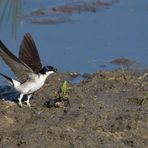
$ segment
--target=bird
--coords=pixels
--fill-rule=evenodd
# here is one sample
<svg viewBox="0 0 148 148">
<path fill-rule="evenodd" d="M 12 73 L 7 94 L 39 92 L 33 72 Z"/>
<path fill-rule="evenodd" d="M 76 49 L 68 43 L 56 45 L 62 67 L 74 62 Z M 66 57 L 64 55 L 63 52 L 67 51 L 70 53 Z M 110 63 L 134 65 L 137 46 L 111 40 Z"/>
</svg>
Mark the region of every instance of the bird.
<svg viewBox="0 0 148 148">
<path fill-rule="evenodd" d="M 30 100 L 33 94 L 43 86 L 45 82 L 47 77 L 52 74 L 58 71 L 57 70 L 55 67 L 51 66 L 42 66 L 42 65 L 37 48 L 35 43 L 30 33 L 26 32 L 24 36 L 20 46 L 18 59 L 8 48 L 7 48 L 1 40 L 0 41 L 0 55 L 4 62 L 8 65 L 11 70 L 15 74 L 16 78 L 14 79 L 2 73 L 0 73 L 1 76 L 5 78 L 10 85 L 11 86 L 18 92 L 19 92 L 18 103 L 21 108 L 22 106 L 22 100 L 24 96 L 27 96 L 27 100 L 24 102 L 28 105 L 27 106 L 31 107 Z"/>
</svg>

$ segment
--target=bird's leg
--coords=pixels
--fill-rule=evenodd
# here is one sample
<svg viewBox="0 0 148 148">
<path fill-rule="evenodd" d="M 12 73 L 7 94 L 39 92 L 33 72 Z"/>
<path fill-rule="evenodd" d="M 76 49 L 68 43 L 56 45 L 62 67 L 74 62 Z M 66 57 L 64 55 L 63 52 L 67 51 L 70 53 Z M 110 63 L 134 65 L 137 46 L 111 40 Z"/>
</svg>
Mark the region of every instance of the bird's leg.
<svg viewBox="0 0 148 148">
<path fill-rule="evenodd" d="M 20 97 L 18 98 L 19 104 L 18 102 L 19 106 L 23 107 L 22 106 L 22 102 L 23 94 L 20 94 Z"/>
<path fill-rule="evenodd" d="M 30 101 L 29 103 L 31 96 L 32 98 L 32 94 L 31 94 L 27 96 L 27 101 L 24 102 L 27 104 L 30 108 L 31 106 Z"/>
</svg>

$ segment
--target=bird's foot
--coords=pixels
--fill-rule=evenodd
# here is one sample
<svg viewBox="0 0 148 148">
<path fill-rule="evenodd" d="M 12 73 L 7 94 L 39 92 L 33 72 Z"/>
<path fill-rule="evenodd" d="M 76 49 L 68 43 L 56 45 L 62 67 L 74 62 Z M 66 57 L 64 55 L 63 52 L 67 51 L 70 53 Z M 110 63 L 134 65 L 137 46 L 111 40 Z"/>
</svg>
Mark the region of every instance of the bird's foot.
<svg viewBox="0 0 148 148">
<path fill-rule="evenodd" d="M 23 106 L 22 102 L 23 94 L 20 94 L 20 97 L 18 99 L 19 103 L 18 104 L 21 108 Z"/>
<path fill-rule="evenodd" d="M 21 107 L 23 106 L 22 102 L 19 101 L 18 105 Z"/>
<path fill-rule="evenodd" d="M 29 100 L 25 101 L 24 101 L 27 105 L 28 106 L 31 108 L 31 104 L 30 104 Z"/>
</svg>

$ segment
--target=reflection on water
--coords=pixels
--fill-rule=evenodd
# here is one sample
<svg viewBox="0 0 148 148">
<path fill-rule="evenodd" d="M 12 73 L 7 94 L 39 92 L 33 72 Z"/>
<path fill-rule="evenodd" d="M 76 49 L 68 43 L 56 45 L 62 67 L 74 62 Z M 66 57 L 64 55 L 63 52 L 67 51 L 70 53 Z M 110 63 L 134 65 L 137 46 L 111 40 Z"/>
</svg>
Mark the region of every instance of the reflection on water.
<svg viewBox="0 0 148 148">
<path fill-rule="evenodd" d="M 0 99 L 8 100 L 15 101 L 16 101 L 17 97 L 18 97 L 19 93 L 17 92 L 11 87 L 7 85 L 0 85 Z"/>
<path fill-rule="evenodd" d="M 31 12 L 30 14 L 25 16 L 24 19 L 25 20 L 27 20 L 29 22 L 39 24 L 57 24 L 71 21 L 73 20 L 72 15 L 73 14 L 80 14 L 84 12 L 91 12 L 95 13 L 99 8 L 108 7 L 112 5 L 117 2 L 119 1 L 117 0 L 112 0 L 105 2 L 107 1 L 96 0 L 88 1 L 85 0 L 81 1 L 77 1 L 69 3 L 65 3 L 57 6 L 46 8 L 40 8 L 36 10 Z"/>
<path fill-rule="evenodd" d="M 125 58 L 118 58 L 116 59 L 112 59 L 114 60 L 110 61 L 110 63 L 118 66 L 119 69 L 120 67 L 123 71 L 123 69 L 126 70 L 132 70 L 139 71 L 137 70 L 142 71 L 146 69 L 147 69 L 147 67 L 141 64 L 134 60 L 132 60 Z"/>
<path fill-rule="evenodd" d="M 10 22 L 11 23 L 10 27 L 11 25 L 12 34 L 13 38 L 16 38 L 17 34 L 17 30 L 19 26 L 21 15 L 22 17 L 22 0 L 0 0 L 0 27 L 3 27 L 1 26 L 6 24 L 9 25 L 6 23 Z"/>
<path fill-rule="evenodd" d="M 73 21 L 72 14 L 76 14 L 77 13 L 79 14 L 83 12 L 95 12 L 100 8 L 106 7 L 110 6 L 115 3 L 119 1 L 117 0 L 107 0 L 109 1 L 103 0 L 94 0 L 90 1 L 86 0 L 74 1 L 68 3 L 66 2 L 60 5 L 56 5 L 52 7 L 50 5 L 51 2 L 48 2 L 46 8 L 41 8 L 41 6 L 38 7 L 37 10 L 33 11 L 28 15 L 22 16 L 25 14 L 22 14 L 24 9 L 26 9 L 23 4 L 26 2 L 25 4 L 29 4 L 28 3 L 32 4 L 32 1 L 16 0 L 0 0 L 0 27 L 5 27 L 5 25 L 9 26 L 10 24 L 12 37 L 16 39 L 20 23 L 21 18 L 22 19 L 29 22 L 33 23 L 42 24 L 56 24 Z M 65 0 L 61 1 L 63 2 Z"/>
</svg>

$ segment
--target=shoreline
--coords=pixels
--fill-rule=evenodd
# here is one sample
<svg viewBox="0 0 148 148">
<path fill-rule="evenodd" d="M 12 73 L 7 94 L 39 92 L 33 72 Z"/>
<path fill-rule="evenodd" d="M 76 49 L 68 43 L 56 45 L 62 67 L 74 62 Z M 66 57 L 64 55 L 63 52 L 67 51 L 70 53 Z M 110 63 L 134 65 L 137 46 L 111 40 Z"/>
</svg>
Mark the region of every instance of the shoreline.
<svg viewBox="0 0 148 148">
<path fill-rule="evenodd" d="M 76 84 L 67 83 L 70 88 L 68 91 L 68 97 L 70 104 L 66 107 L 53 107 L 49 108 L 45 106 L 45 102 L 56 97 L 58 91 L 64 80 L 70 81 L 75 77 L 67 73 L 58 73 L 50 77 L 42 88 L 34 95 L 32 101 L 31 99 L 32 109 L 24 105 L 21 109 L 16 103 L 7 101 L 0 100 L 0 147 L 30 147 L 34 148 L 39 147 L 81 147 L 122 147 L 146 147 L 148 144 L 148 131 L 145 129 L 148 129 L 148 101 L 147 97 L 148 91 L 148 76 L 143 73 L 138 73 L 130 71 L 115 70 L 111 71 L 99 71 L 92 74 L 88 74 L 80 83 Z"/>
</svg>

